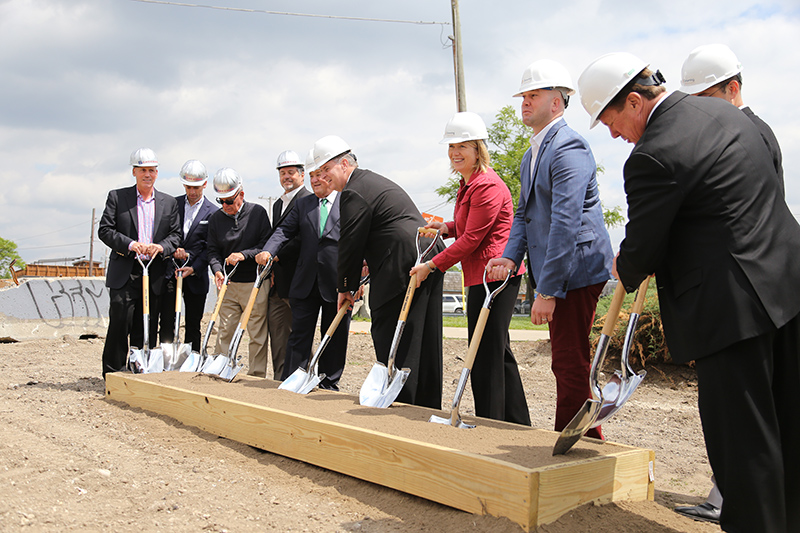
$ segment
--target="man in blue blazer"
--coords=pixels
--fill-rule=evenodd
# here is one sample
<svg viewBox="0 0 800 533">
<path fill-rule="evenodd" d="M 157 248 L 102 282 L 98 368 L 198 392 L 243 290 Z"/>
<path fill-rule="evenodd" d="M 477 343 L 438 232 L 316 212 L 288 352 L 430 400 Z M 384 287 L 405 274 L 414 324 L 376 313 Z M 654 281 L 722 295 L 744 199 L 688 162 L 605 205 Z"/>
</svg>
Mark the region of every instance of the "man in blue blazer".
<svg viewBox="0 0 800 533">
<path fill-rule="evenodd" d="M 289 293 L 292 321 L 281 380 L 286 379 L 298 368 L 307 366 L 310 357 L 317 317 L 322 310 L 321 335 L 327 330 L 337 313 L 337 301 L 338 295 L 336 283 L 340 216 L 338 194 L 327 181 L 320 179 L 318 171 L 313 171 L 313 161 L 307 161 L 313 193 L 294 199 L 294 207 L 275 230 L 255 260 L 264 265 L 271 256 L 282 257 L 282 250 L 288 242 L 299 242 L 299 250 L 296 266 Z M 327 376 L 319 384 L 322 389 L 338 390 L 338 382 L 343 372 L 346 356 L 350 317 L 349 311 L 342 320 L 319 361 L 319 371 Z"/>
<path fill-rule="evenodd" d="M 518 268 L 527 252 L 536 296 L 530 312 L 533 324 L 549 324 L 552 350 L 552 367 L 557 383 L 556 432 L 563 429 L 591 396 L 589 381 L 590 351 L 589 334 L 599 296 L 606 282 L 610 279 L 613 254 L 608 233 L 605 228 L 596 177 L 596 164 L 587 142 L 566 124 L 562 116 L 574 90 L 570 75 L 563 66 L 551 60 L 540 60 L 530 65 L 524 73 L 518 96 L 523 98 L 521 109 L 523 123 L 534 129 L 530 148 L 525 154 L 521 166 L 521 192 L 508 243 L 502 257 L 489 262 L 494 278 L 504 278 L 508 270 Z M 601 427 L 588 430 L 587 436 L 602 438 Z"/>
</svg>

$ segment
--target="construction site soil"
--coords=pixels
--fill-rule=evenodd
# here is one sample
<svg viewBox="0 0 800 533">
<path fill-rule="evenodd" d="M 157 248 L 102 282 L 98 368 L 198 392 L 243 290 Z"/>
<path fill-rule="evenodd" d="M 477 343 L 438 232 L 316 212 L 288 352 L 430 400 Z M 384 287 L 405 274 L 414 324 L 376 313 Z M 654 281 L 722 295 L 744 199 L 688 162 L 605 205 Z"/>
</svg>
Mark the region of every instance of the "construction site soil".
<svg viewBox="0 0 800 533">
<path fill-rule="evenodd" d="M 474 531 L 513 532 L 522 530 L 507 519 L 474 515 L 215 436 L 170 419 L 106 399 L 100 373 L 103 338 L 81 339 L 67 337 L 55 340 L 39 340 L 0 344 L 0 421 L 3 437 L 0 441 L 0 531 L 272 531 L 455 532 Z M 585 505 L 538 529 L 546 533 L 719 532 L 719 527 L 682 518 L 671 510 L 677 504 L 700 504 L 711 487 L 698 413 L 696 381 L 692 368 L 671 365 L 649 368 L 645 381 L 625 407 L 602 427 L 607 440 L 655 450 L 655 501 Z M 552 429 L 555 397 L 548 341 L 513 342 L 535 429 Z M 463 448 L 482 447 L 480 430 L 457 430 L 427 423 L 415 408 L 395 406 L 375 417 L 377 426 L 408 424 L 427 439 L 443 435 Z M 356 395 L 375 358 L 369 334 L 350 334 L 347 366 L 340 385 L 344 393 Z M 464 339 L 444 339 L 444 408 L 449 409 L 467 345 Z M 318 391 L 299 399 L 319 416 L 322 402 L 331 402 L 326 408 L 346 412 L 353 402 L 334 393 Z M 592 453 L 597 445 L 583 440 L 568 456 L 549 460 L 558 462 Z M 468 386 L 460 411 L 466 416 L 474 413 Z M 516 461 L 545 461 L 520 448 Z M 251 393 L 270 392 L 276 384 L 264 381 L 264 388 L 254 387 Z M 496 424 L 481 419 L 478 427 Z M 513 440 L 513 428 L 505 433 Z"/>
</svg>

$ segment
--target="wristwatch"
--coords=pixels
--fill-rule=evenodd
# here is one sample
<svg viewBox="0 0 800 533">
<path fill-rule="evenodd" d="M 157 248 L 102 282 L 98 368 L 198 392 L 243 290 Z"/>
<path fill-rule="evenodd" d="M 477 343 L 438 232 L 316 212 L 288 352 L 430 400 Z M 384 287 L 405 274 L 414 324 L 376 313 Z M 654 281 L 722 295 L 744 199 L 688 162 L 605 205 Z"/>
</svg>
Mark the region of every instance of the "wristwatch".
<svg viewBox="0 0 800 533">
<path fill-rule="evenodd" d="M 436 270 L 436 268 L 432 266 L 431 262 L 427 260 L 426 265 L 429 269 L 431 273 L 435 272 Z"/>
<path fill-rule="evenodd" d="M 540 298 L 543 300 L 550 300 L 555 298 L 555 296 L 542 294 L 542 293 L 537 292 L 536 295 L 536 297 Z"/>
</svg>

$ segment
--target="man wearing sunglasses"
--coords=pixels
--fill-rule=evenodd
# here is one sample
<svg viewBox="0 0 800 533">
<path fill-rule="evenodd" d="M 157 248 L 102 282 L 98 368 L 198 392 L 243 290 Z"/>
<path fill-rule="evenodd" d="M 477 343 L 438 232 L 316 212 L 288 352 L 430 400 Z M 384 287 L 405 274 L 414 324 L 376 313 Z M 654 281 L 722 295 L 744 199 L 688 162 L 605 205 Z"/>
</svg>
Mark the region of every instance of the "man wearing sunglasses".
<svg viewBox="0 0 800 533">
<path fill-rule="evenodd" d="M 233 168 L 222 168 L 215 173 L 213 184 L 217 202 L 223 207 L 209 218 L 208 239 L 208 249 L 209 265 L 213 273 L 217 290 L 222 287 L 225 267 L 229 270 L 238 264 L 236 271 L 230 278 L 227 291 L 219 313 L 220 327 L 214 354 L 226 353 L 231 340 L 249 299 L 256 277 L 255 255 L 261 251 L 271 231 L 271 226 L 265 209 L 259 204 L 246 202 L 241 178 Z M 267 343 L 268 333 L 266 316 L 268 291 L 260 290 L 246 327 L 250 338 L 248 375 L 266 377 L 268 354 Z"/>
</svg>

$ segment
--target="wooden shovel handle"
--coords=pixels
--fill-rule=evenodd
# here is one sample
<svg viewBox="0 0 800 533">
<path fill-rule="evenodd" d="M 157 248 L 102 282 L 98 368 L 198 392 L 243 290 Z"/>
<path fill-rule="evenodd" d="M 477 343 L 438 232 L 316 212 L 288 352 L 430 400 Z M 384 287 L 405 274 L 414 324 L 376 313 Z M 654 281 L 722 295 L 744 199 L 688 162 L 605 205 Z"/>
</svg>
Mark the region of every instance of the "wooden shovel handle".
<svg viewBox="0 0 800 533">
<path fill-rule="evenodd" d="M 225 283 L 220 289 L 215 307 L 211 317 L 210 322 L 214 322 L 217 318 L 220 311 L 223 300 L 228 286 Z"/>
<path fill-rule="evenodd" d="M 650 276 L 647 276 L 642 282 L 639 287 L 632 307 L 631 312 L 640 316 L 643 308 L 650 279 Z"/>
<path fill-rule="evenodd" d="M 468 348 L 467 356 L 465 362 L 465 367 L 471 370 L 483 335 L 490 311 L 489 307 L 482 307 Z"/>
<path fill-rule="evenodd" d="M 179 275 L 177 278 L 176 289 L 176 297 L 175 312 L 176 314 L 181 312 L 182 296 L 183 275 Z"/>
<path fill-rule="evenodd" d="M 244 330 L 248 322 L 256 301 L 257 295 L 259 291 L 259 287 L 255 286 L 253 288 L 244 312 L 240 321 L 242 330 L 243 328 Z"/>
<path fill-rule="evenodd" d="M 610 337 L 614 331 L 626 293 L 625 289 L 622 282 L 618 281 L 613 297 L 608 310 L 602 330 L 602 334 Z"/>
<path fill-rule="evenodd" d="M 348 305 L 343 305 L 339 310 L 333 321 L 331 323 L 325 334 L 327 337 L 332 337 L 342 319 L 346 314 L 348 310 Z"/>
<path fill-rule="evenodd" d="M 149 315 L 150 311 L 149 294 L 149 274 L 143 274 L 142 279 L 143 308 L 143 314 Z"/>
<path fill-rule="evenodd" d="M 408 314 L 416 287 L 417 283 L 417 276 L 415 272 L 411 277 L 403 302 L 400 315 L 399 317 L 399 321 L 405 322 Z"/>
</svg>

